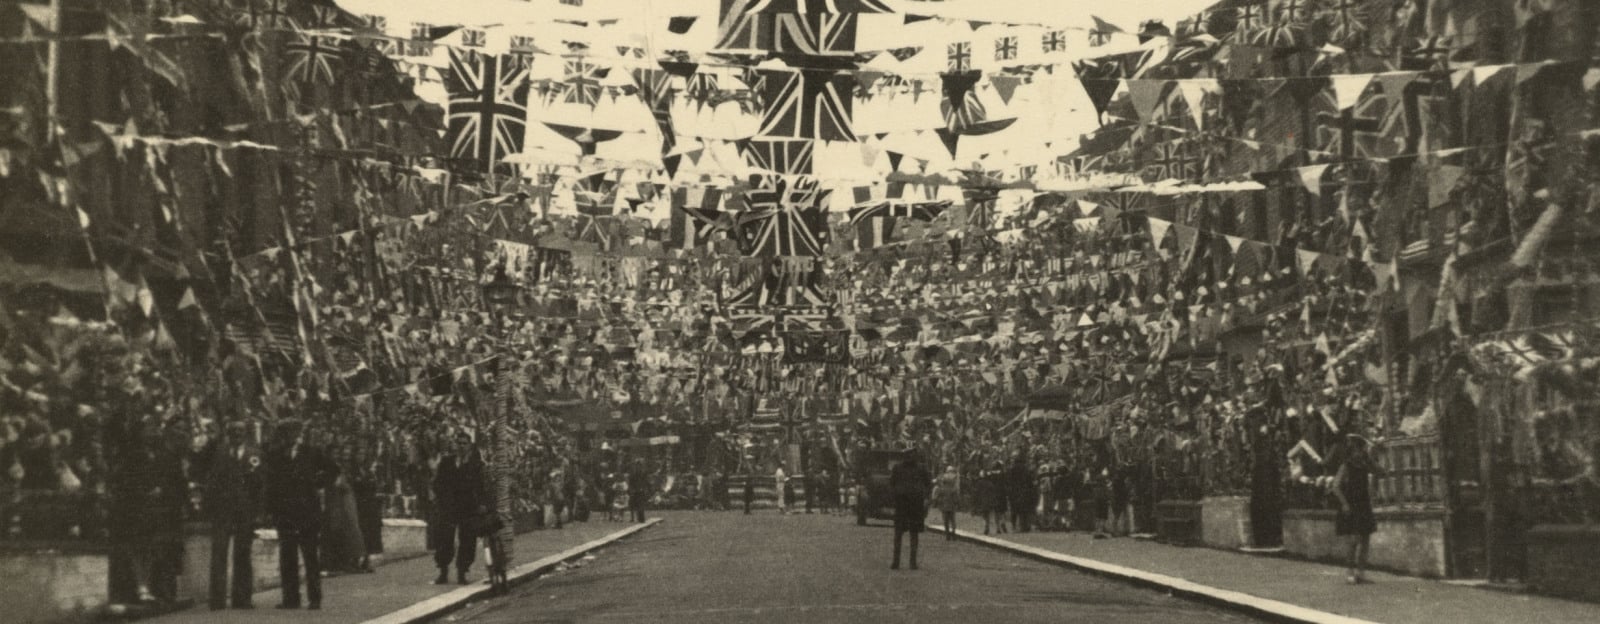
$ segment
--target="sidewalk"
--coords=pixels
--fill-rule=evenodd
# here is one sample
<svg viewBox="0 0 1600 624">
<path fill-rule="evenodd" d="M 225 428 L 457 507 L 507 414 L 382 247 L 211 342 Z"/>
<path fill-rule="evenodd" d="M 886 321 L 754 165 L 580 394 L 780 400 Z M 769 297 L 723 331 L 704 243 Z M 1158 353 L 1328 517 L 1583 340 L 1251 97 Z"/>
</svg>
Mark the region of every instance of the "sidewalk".
<svg viewBox="0 0 1600 624">
<path fill-rule="evenodd" d="M 321 611 L 299 610 L 287 611 L 274 608 L 280 601 L 280 592 L 276 588 L 254 594 L 255 609 L 210 611 L 204 604 L 182 611 L 140 621 L 151 624 L 191 624 L 214 623 L 241 624 L 355 624 L 377 619 L 402 623 L 414 622 L 429 618 L 487 592 L 481 547 L 468 585 L 431 585 L 436 572 L 431 554 L 377 567 L 376 573 L 344 575 L 323 579 L 323 607 Z M 593 549 L 654 524 L 659 518 L 643 525 L 600 520 L 583 523 L 569 523 L 563 530 L 545 529 L 518 535 L 515 544 L 514 570 L 508 575 L 514 584 L 518 578 L 542 572 L 560 561 Z"/>
<path fill-rule="evenodd" d="M 962 513 L 957 520 L 958 534 L 964 538 L 1085 571 L 1160 589 L 1188 597 L 1284 621 L 1301 622 L 1356 622 L 1469 624 L 1519 621 L 1572 624 L 1600 622 L 1600 605 L 1449 584 L 1444 582 L 1370 571 L 1371 585 L 1345 585 L 1343 568 L 1324 564 L 1199 547 L 1179 547 L 1128 538 L 1096 539 L 1083 532 L 1016 533 L 982 536 L 983 519 Z M 930 514 L 929 529 L 939 527 L 937 514 Z M 937 534 L 927 534 L 924 539 L 937 539 Z"/>
</svg>

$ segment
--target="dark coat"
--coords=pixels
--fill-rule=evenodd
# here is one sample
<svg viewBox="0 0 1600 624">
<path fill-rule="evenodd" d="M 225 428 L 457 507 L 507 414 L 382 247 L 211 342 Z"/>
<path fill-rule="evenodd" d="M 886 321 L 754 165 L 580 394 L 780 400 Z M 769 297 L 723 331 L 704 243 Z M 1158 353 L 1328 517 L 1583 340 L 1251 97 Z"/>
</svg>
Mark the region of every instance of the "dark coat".
<svg viewBox="0 0 1600 624">
<path fill-rule="evenodd" d="M 480 457 L 475 454 L 468 460 L 462 461 L 453 456 L 444 456 L 436 470 L 433 485 L 436 518 L 446 523 L 456 524 L 478 515 L 480 509 L 489 510 L 492 499 L 487 491 L 483 463 Z"/>
<path fill-rule="evenodd" d="M 897 464 L 890 472 L 890 489 L 893 494 L 896 529 L 917 532 L 921 532 L 927 510 L 927 499 L 932 479 L 931 473 L 919 463 L 904 462 Z"/>
<path fill-rule="evenodd" d="M 265 470 L 260 450 L 251 444 L 243 445 L 243 457 L 237 453 L 238 447 L 213 441 L 201 454 L 205 492 L 204 509 L 216 529 L 252 530 L 264 509 Z"/>
<path fill-rule="evenodd" d="M 340 472 L 338 466 L 316 448 L 305 446 L 291 459 L 289 447 L 281 448 L 269 453 L 265 462 L 266 469 L 265 506 L 276 527 L 304 530 L 320 529 L 323 517 L 321 491 L 333 484 Z"/>
</svg>

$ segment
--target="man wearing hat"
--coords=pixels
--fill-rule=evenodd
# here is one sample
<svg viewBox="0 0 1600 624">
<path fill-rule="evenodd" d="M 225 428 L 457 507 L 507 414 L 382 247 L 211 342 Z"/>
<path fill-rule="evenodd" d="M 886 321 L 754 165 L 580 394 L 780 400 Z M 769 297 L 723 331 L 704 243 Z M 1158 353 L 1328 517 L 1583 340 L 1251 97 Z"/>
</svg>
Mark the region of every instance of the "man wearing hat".
<svg viewBox="0 0 1600 624">
<path fill-rule="evenodd" d="M 267 457 L 266 468 L 265 506 L 278 533 L 282 600 L 278 609 L 296 609 L 301 607 L 299 558 L 304 557 L 307 606 L 312 610 L 320 609 L 322 601 L 319 544 L 323 518 L 323 490 L 332 485 L 339 473 L 338 467 L 324 455 L 307 443 L 303 427 L 299 422 L 286 422 L 277 429 L 277 442 Z"/>
<path fill-rule="evenodd" d="M 251 442 L 246 422 L 233 422 L 226 425 L 222 439 L 212 441 L 201 455 L 205 472 L 205 491 L 204 506 L 210 518 L 212 531 L 209 605 L 212 610 L 227 608 L 230 594 L 234 609 L 252 609 L 251 597 L 253 590 L 252 545 L 256 521 L 262 511 L 263 479 L 261 451 Z M 233 557 L 231 594 L 229 588 L 229 552 Z"/>
<path fill-rule="evenodd" d="M 477 534 L 472 531 L 471 521 L 488 510 L 491 499 L 484 485 L 484 463 L 474 444 L 471 434 L 461 430 L 454 436 L 455 448 L 451 454 L 441 458 L 433 482 L 433 492 L 436 503 L 434 520 L 430 528 L 435 531 L 435 561 L 438 571 L 434 584 L 448 584 L 448 571 L 453 561 L 456 568 L 458 584 L 467 585 L 467 573 L 475 559 Z"/>
</svg>

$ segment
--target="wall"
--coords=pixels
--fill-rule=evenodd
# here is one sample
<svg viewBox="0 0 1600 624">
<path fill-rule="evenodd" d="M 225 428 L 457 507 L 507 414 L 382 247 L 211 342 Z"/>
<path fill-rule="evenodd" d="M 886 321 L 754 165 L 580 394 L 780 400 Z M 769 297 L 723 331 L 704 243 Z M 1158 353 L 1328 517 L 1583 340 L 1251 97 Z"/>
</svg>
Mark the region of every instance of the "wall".
<svg viewBox="0 0 1600 624">
<path fill-rule="evenodd" d="M 4 605 L 5 620 L 16 622 L 35 622 L 55 620 L 78 614 L 94 614 L 103 609 L 107 601 L 108 560 L 103 553 L 87 552 L 65 552 L 54 550 L 0 552 L 0 578 L 6 581 L 0 585 L 0 605 Z"/>
<path fill-rule="evenodd" d="M 1207 497 L 1202 500 L 1202 541 L 1206 546 L 1224 549 L 1237 549 L 1250 545 L 1251 529 L 1249 510 L 1249 498 L 1244 496 L 1225 496 L 1221 497 Z"/>
<path fill-rule="evenodd" d="M 1566 525 L 1540 525 L 1532 528 L 1527 534 L 1528 552 L 1528 586 L 1535 592 L 1566 598 L 1600 602 L 1600 582 L 1596 582 L 1594 571 L 1595 563 L 1600 557 L 1600 526 Z"/>
<path fill-rule="evenodd" d="M 1438 510 L 1381 510 L 1376 513 L 1378 529 L 1371 538 L 1369 560 L 1372 567 L 1423 577 L 1437 578 L 1445 575 L 1444 521 L 1443 512 Z M 1334 512 L 1330 510 L 1288 510 L 1284 512 L 1283 545 L 1285 553 L 1308 559 L 1344 563 L 1346 559 L 1345 542 L 1334 533 Z"/>
<path fill-rule="evenodd" d="M 102 550 L 86 549 L 79 543 L 74 549 L 0 550 L 0 578 L 7 581 L 0 585 L 0 603 L 5 609 L 5 621 L 46 622 L 79 619 L 75 615 L 97 615 L 108 603 L 109 556 Z M 210 535 L 204 524 L 190 526 L 185 543 L 183 569 L 179 578 L 179 596 L 192 600 L 203 609 L 208 599 L 210 554 Z M 390 519 L 384 521 L 384 556 L 373 558 L 376 565 L 426 554 L 426 524 L 419 520 Z M 279 587 L 278 548 L 275 530 L 257 530 L 257 538 L 253 543 L 254 585 L 256 592 Z"/>
</svg>

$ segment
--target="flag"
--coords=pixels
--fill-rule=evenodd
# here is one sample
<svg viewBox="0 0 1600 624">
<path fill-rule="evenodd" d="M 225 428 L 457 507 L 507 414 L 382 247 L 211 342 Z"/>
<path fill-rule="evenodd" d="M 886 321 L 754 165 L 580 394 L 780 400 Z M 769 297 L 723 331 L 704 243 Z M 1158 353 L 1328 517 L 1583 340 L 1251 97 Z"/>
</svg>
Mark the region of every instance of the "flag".
<svg viewBox="0 0 1600 624">
<path fill-rule="evenodd" d="M 806 139 L 793 139 L 758 137 L 736 142 L 737 146 L 749 165 L 774 174 L 793 175 L 810 175 L 813 171 L 814 140 Z"/>
<path fill-rule="evenodd" d="M 604 172 L 580 178 L 573 188 L 574 203 L 578 213 L 585 215 L 613 215 L 616 198 L 616 183 L 608 179 Z"/>
<path fill-rule="evenodd" d="M 334 65 L 343 57 L 342 45 L 338 38 L 315 33 L 327 29 L 339 28 L 339 10 L 333 7 L 317 5 L 311 6 L 310 23 L 303 28 L 291 22 L 289 27 L 292 31 L 292 39 L 284 48 L 286 78 L 299 83 L 314 83 L 332 85 L 336 80 Z"/>
<path fill-rule="evenodd" d="M 663 69 L 635 69 L 632 74 L 640 91 L 639 96 L 651 113 L 662 136 L 661 153 L 666 154 L 671 152 L 676 140 L 671 114 L 674 75 Z"/>
<path fill-rule="evenodd" d="M 777 257 L 822 255 L 828 239 L 826 212 L 820 205 L 828 192 L 820 189 L 815 179 L 801 178 L 793 181 L 777 176 L 761 176 L 760 186 L 746 192 L 746 201 L 750 210 L 737 216 L 736 226 L 741 252 L 748 256 Z"/>
<path fill-rule="evenodd" d="M 995 61 L 1008 61 L 1016 59 L 1018 51 L 1018 44 L 1016 36 L 1004 36 L 998 38 L 995 43 Z"/>
<path fill-rule="evenodd" d="M 867 250 L 883 246 L 893 241 L 894 228 L 897 220 L 891 217 L 881 216 L 875 216 L 858 219 L 852 219 L 856 232 L 856 250 Z"/>
<path fill-rule="evenodd" d="M 1096 16 L 1090 16 L 1095 25 L 1089 32 L 1089 44 L 1093 47 L 1097 47 L 1102 46 L 1110 42 L 1112 35 L 1125 32 L 1121 28 L 1107 22 Z"/>
<path fill-rule="evenodd" d="M 957 73 L 972 71 L 971 42 L 954 42 L 947 45 L 947 71 Z"/>
<path fill-rule="evenodd" d="M 852 95 L 853 79 L 849 72 L 805 69 L 779 71 L 761 70 L 763 85 L 763 101 L 766 105 L 758 134 L 763 136 L 852 142 L 857 140 L 852 128 Z"/>
<path fill-rule="evenodd" d="M 1189 155 L 1185 145 L 1177 141 L 1169 141 L 1155 145 L 1155 158 L 1142 170 L 1147 180 L 1152 182 L 1170 179 L 1188 180 L 1198 175 L 1197 161 Z"/>
<path fill-rule="evenodd" d="M 592 107 L 597 105 L 603 88 L 600 82 L 609 75 L 609 68 L 599 66 L 589 61 L 586 56 L 568 58 L 565 62 L 565 70 L 563 83 L 565 93 L 563 101 Z M 526 79 L 526 68 L 523 72 Z"/>
<path fill-rule="evenodd" d="M 706 245 L 717 233 L 728 229 L 721 208 L 722 198 L 720 189 L 701 187 L 675 189 L 673 193 L 669 246 L 678 249 L 690 249 Z"/>
<path fill-rule="evenodd" d="M 748 10 L 762 0 L 722 0 L 722 10 L 716 47 L 719 51 L 748 54 L 809 57 L 813 61 L 820 59 L 854 59 L 858 15 L 854 12 L 822 13 L 761 12 Z"/>
<path fill-rule="evenodd" d="M 1041 44 L 1043 53 L 1052 53 L 1065 51 L 1065 32 L 1061 30 L 1053 30 L 1043 34 Z"/>
<path fill-rule="evenodd" d="M 921 202 L 899 202 L 883 200 L 855 208 L 850 211 L 850 218 L 853 223 L 866 219 L 882 217 L 897 218 L 909 218 L 926 222 L 932 222 L 952 206 L 952 202 L 948 200 Z"/>
<path fill-rule="evenodd" d="M 890 13 L 894 12 L 884 0 L 755 0 L 746 7 L 745 12 L 754 13 L 808 14 L 821 13 L 831 14 L 866 13 Z"/>
<path fill-rule="evenodd" d="M 449 95 L 446 135 L 450 144 L 452 157 L 473 159 L 491 163 L 522 151 L 525 129 L 528 67 L 516 57 L 487 55 L 450 48 L 450 78 L 446 85 Z"/>
<path fill-rule="evenodd" d="M 1388 98 L 1371 96 L 1361 98 L 1356 105 L 1340 111 L 1333 95 L 1325 90 L 1319 97 L 1323 112 L 1316 113 L 1318 146 L 1321 150 L 1332 154 L 1340 160 L 1350 160 L 1386 157 L 1393 154 L 1392 143 L 1384 138 L 1384 121 L 1388 108 Z"/>
<path fill-rule="evenodd" d="M 821 331 L 790 331 L 784 333 L 785 350 L 784 363 L 806 363 L 847 364 L 850 360 L 849 340 L 850 336 L 849 330 L 825 330 Z"/>
</svg>

